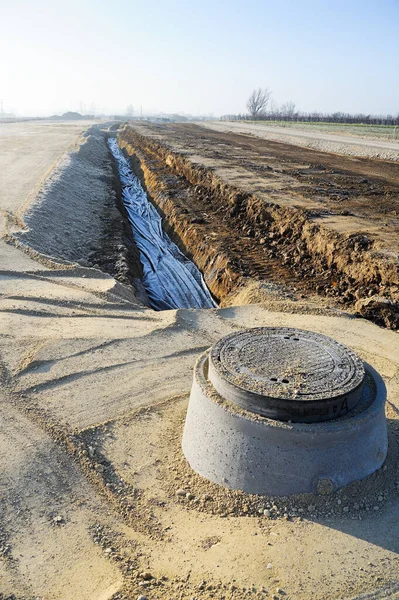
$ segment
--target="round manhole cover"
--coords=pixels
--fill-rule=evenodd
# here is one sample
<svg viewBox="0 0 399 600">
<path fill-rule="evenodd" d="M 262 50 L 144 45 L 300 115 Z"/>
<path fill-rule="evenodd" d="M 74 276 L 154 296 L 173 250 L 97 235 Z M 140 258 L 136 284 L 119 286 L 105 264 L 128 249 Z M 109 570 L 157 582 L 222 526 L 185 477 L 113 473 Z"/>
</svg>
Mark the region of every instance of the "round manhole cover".
<svg viewBox="0 0 399 600">
<path fill-rule="evenodd" d="M 211 348 L 209 364 L 209 379 L 220 395 L 250 411 L 275 419 L 308 422 L 326 420 L 341 417 L 354 407 L 359 400 L 365 375 L 364 367 L 361 360 L 353 351 L 332 339 L 320 334 L 291 328 L 255 328 L 232 334 L 222 339 Z"/>
</svg>

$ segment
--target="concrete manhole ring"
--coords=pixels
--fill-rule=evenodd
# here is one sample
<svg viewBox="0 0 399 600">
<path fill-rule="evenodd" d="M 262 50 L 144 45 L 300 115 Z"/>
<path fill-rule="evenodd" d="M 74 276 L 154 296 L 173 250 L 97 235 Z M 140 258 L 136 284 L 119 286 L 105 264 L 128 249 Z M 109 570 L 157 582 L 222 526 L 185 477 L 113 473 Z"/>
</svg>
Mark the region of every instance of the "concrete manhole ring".
<svg viewBox="0 0 399 600">
<path fill-rule="evenodd" d="M 383 380 L 370 365 L 364 365 L 354 352 L 324 336 L 298 330 L 256 328 L 233 334 L 222 339 L 200 357 L 195 366 L 193 382 L 183 435 L 182 445 L 184 454 L 190 465 L 197 473 L 216 483 L 253 494 L 281 496 L 302 493 L 328 494 L 352 482 L 363 478 L 377 470 L 384 462 L 388 447 L 385 411 L 386 389 Z M 270 346 L 263 341 L 274 338 L 290 342 L 289 336 L 297 337 L 296 343 L 302 339 L 306 348 L 315 343 L 323 365 L 319 371 L 313 350 L 305 352 L 305 361 L 298 368 L 298 373 L 305 363 L 309 371 L 317 374 L 321 383 L 319 395 L 314 381 L 303 387 L 313 400 L 298 400 L 307 406 L 313 402 L 329 405 L 324 417 L 318 409 L 317 420 L 295 419 L 289 403 L 298 401 L 290 393 L 270 395 L 269 374 L 286 369 L 287 357 L 294 361 L 295 354 L 287 351 L 280 363 L 262 364 L 262 355 L 270 356 Z M 350 407 L 331 416 L 331 401 L 327 389 L 332 389 L 338 399 L 343 389 L 352 402 Z M 287 403 L 283 418 L 278 419 L 263 415 L 253 402 L 270 402 L 271 397 L 276 411 L 281 411 L 281 401 Z M 254 379 L 256 386 L 261 377 L 263 388 L 268 395 L 263 398 L 258 387 L 255 394 L 251 388 Z M 246 369 L 243 385 L 241 378 L 237 386 L 236 372 L 243 364 Z M 256 357 L 255 370 L 248 369 L 248 358 L 251 354 Z M 329 344 L 320 350 L 316 345 L 327 339 Z M 220 356 L 224 358 L 215 369 L 214 364 Z M 335 373 L 344 374 L 335 380 Z M 332 384 L 324 385 L 327 379 Z"/>
</svg>

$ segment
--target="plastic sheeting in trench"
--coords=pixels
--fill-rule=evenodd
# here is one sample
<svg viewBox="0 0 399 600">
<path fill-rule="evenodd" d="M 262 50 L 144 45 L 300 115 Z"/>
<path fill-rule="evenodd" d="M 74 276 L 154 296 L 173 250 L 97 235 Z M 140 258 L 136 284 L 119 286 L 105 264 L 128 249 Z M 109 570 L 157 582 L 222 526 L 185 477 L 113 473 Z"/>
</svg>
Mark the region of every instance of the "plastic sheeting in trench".
<svg viewBox="0 0 399 600">
<path fill-rule="evenodd" d="M 110 138 L 108 142 L 112 153 L 117 163 L 122 189 L 122 201 L 127 212 L 134 240 L 140 252 L 140 258 L 143 268 L 143 283 L 153 308 L 160 310 L 179 308 L 211 308 L 216 306 L 200 272 L 194 264 L 183 254 L 162 229 L 162 219 L 148 199 L 138 179 L 131 169 L 115 138 Z"/>
</svg>

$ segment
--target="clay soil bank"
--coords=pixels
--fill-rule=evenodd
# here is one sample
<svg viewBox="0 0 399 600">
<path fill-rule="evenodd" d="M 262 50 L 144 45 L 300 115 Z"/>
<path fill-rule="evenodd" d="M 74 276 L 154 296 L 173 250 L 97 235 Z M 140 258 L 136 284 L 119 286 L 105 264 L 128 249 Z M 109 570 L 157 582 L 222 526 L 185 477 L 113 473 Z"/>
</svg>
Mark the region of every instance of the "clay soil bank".
<svg viewBox="0 0 399 600">
<path fill-rule="evenodd" d="M 273 297 L 307 300 L 357 313 L 391 329 L 397 329 L 399 322 L 399 281 L 398 277 L 399 225 L 399 164 L 379 160 L 340 156 L 234 133 L 217 132 L 192 124 L 142 124 L 122 129 L 118 137 L 154 203 L 163 214 L 172 236 L 201 269 L 212 292 L 222 305 L 247 303 Z"/>
</svg>

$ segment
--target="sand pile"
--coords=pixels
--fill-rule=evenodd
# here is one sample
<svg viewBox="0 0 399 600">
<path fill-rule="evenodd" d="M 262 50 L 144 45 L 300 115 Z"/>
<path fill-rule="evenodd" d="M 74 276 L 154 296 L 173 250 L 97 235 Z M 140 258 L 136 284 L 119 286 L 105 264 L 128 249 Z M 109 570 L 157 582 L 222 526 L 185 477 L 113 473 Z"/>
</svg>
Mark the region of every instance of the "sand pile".
<svg viewBox="0 0 399 600">
<path fill-rule="evenodd" d="M 70 261 L 78 261 L 84 266 L 88 266 L 92 254 L 99 248 L 101 239 L 110 211 L 115 210 L 115 193 L 113 189 L 113 174 L 111 161 L 106 144 L 105 133 L 97 126 L 93 126 L 84 133 L 78 148 L 64 155 L 53 172 L 44 184 L 37 197 L 23 217 L 27 229 L 14 235 L 18 240 L 43 254 Z"/>
</svg>

